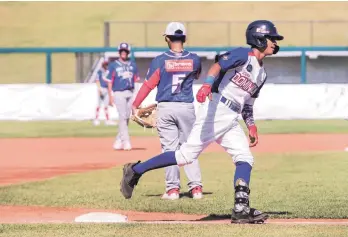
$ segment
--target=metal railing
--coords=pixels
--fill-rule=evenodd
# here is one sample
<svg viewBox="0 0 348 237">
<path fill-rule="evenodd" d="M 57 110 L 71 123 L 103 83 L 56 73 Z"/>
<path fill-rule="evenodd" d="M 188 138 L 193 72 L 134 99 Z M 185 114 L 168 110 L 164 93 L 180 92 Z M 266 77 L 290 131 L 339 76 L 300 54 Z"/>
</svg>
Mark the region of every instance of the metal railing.
<svg viewBox="0 0 348 237">
<path fill-rule="evenodd" d="M 341 29 L 348 29 L 348 21 L 274 21 L 279 32 L 285 36 L 285 40 L 281 44 L 285 46 L 320 46 L 324 45 L 343 46 L 348 45 L 348 31 Z M 251 22 L 247 21 L 183 21 L 187 29 L 188 39 L 187 46 L 203 46 L 208 45 L 217 47 L 245 45 L 245 32 L 246 26 Z M 162 37 L 165 27 L 168 22 L 160 21 L 104 21 L 104 47 L 114 46 L 118 43 L 124 41 L 128 42 L 138 47 L 158 47 L 163 46 L 164 42 Z"/>
<path fill-rule="evenodd" d="M 114 47 L 62 47 L 48 48 L 0 48 L 0 54 L 13 54 L 17 53 L 38 54 L 46 54 L 46 83 L 52 83 L 52 54 L 57 53 L 73 53 L 77 54 L 82 53 L 97 53 L 114 52 L 118 49 Z M 306 83 L 307 62 L 306 51 L 348 51 L 348 47 L 282 47 L 281 50 L 282 52 L 301 51 L 300 67 L 301 83 Z M 225 51 L 230 50 L 234 47 L 188 47 L 187 50 L 194 52 L 216 52 L 217 54 Z M 159 47 L 153 47 L 147 48 L 143 47 L 139 48 L 135 47 L 132 51 L 131 57 L 134 57 L 134 52 L 162 52 L 167 50 L 167 48 Z"/>
</svg>

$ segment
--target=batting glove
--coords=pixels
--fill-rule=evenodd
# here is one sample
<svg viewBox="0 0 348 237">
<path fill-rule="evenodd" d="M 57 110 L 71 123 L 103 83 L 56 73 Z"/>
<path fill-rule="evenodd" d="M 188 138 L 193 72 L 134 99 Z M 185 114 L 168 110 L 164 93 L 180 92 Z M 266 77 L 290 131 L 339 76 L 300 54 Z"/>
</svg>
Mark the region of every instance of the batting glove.
<svg viewBox="0 0 348 237">
<path fill-rule="evenodd" d="M 258 134 L 256 125 L 252 125 L 248 127 L 249 132 L 249 136 L 250 142 L 249 147 L 253 147 L 257 145 L 258 141 Z"/>
<path fill-rule="evenodd" d="M 199 103 L 201 103 L 205 102 L 207 95 L 209 99 L 212 100 L 212 95 L 211 90 L 212 88 L 210 84 L 203 84 L 201 88 L 198 91 L 196 95 L 196 98 Z"/>
</svg>

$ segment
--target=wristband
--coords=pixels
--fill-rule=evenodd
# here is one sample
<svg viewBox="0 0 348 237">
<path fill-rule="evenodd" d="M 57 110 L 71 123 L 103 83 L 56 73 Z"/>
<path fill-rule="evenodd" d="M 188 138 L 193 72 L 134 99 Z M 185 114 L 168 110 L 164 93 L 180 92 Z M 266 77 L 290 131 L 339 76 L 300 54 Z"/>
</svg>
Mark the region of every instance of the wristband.
<svg viewBox="0 0 348 237">
<path fill-rule="evenodd" d="M 204 83 L 206 84 L 213 85 L 214 81 L 215 81 L 215 77 L 211 76 L 207 76 L 207 78 L 206 78 Z"/>
</svg>

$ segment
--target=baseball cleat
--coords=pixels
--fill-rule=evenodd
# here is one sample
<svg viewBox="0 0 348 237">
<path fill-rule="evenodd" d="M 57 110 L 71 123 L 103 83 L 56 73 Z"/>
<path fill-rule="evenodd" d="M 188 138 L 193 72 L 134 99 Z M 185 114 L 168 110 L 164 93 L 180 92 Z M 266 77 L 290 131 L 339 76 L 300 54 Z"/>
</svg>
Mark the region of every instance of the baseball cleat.
<svg viewBox="0 0 348 237">
<path fill-rule="evenodd" d="M 113 149 L 116 150 L 122 150 L 123 149 L 123 145 L 121 140 L 116 140 L 113 145 Z"/>
<path fill-rule="evenodd" d="M 129 142 L 125 142 L 124 145 L 123 149 L 127 151 L 130 151 L 132 148 L 131 144 Z"/>
<path fill-rule="evenodd" d="M 202 199 L 203 197 L 202 187 L 200 186 L 196 186 L 196 187 L 189 191 L 191 198 L 196 199 Z"/>
<path fill-rule="evenodd" d="M 231 223 L 242 224 L 259 224 L 263 223 L 268 219 L 268 215 L 261 212 L 256 209 L 252 208 L 248 208 L 244 209 L 240 212 L 236 212 L 233 208 L 231 218 Z"/>
<path fill-rule="evenodd" d="M 99 126 L 100 125 L 100 121 L 96 119 L 94 120 L 93 121 L 94 126 Z"/>
<path fill-rule="evenodd" d="M 130 199 L 132 196 L 133 191 L 139 180 L 141 176 L 141 175 L 135 173 L 132 167 L 141 162 L 139 161 L 136 163 L 128 163 L 124 165 L 123 170 L 123 175 L 122 179 L 120 183 L 120 190 L 123 195 L 126 199 Z"/>
<path fill-rule="evenodd" d="M 164 194 L 163 193 L 162 199 L 169 200 L 175 200 L 179 199 L 180 195 L 180 192 L 178 188 L 174 188 L 168 191 Z"/>
</svg>

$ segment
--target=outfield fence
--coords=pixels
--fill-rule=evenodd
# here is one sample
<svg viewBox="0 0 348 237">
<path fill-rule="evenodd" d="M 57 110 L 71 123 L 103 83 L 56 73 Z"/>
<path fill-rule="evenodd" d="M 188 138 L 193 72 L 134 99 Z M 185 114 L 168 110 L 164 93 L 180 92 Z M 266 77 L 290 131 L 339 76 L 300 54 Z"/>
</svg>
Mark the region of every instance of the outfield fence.
<svg viewBox="0 0 348 237">
<path fill-rule="evenodd" d="M 274 21 L 281 34 L 286 36 L 284 42 L 285 46 L 314 46 L 331 45 L 348 46 L 348 31 L 341 29 L 348 29 L 348 21 Z M 208 45 L 214 47 L 244 45 L 245 41 L 245 32 L 246 26 L 251 22 L 247 21 L 187 21 L 182 23 L 186 24 L 188 40 L 186 45 L 191 46 L 204 46 Z M 115 21 L 112 20 L 104 22 L 104 47 L 116 46 L 120 42 L 124 41 L 140 47 L 157 47 L 163 45 L 163 39 L 162 35 L 167 23 L 166 21 Z"/>
<path fill-rule="evenodd" d="M 276 55 L 270 57 L 265 60 L 267 66 L 268 82 L 273 83 L 283 83 L 294 84 L 301 83 L 348 83 L 348 47 L 281 47 L 280 52 Z M 109 56 L 117 56 L 117 47 L 62 47 L 60 48 L 0 48 L 0 55 L 17 54 L 36 55 L 38 54 L 45 55 L 45 66 L 34 69 L 45 71 L 45 75 L 46 83 L 50 84 L 54 79 L 52 76 L 52 69 L 54 65 L 52 58 L 52 54 L 70 54 L 75 55 L 75 65 L 71 62 L 68 66 L 75 66 L 75 83 L 86 82 L 96 71 L 100 65 L 101 60 Z M 168 49 L 161 47 L 148 47 L 144 48 L 134 47 L 130 56 L 136 59 L 140 73 L 140 77 L 144 78 L 151 59 Z M 235 47 L 187 47 L 186 49 L 196 53 L 202 58 L 203 70 L 202 76 L 204 76 L 209 67 L 212 63 L 215 55 L 234 48 Z M 10 70 L 16 74 L 17 67 Z M 31 57 L 26 56 L 27 61 Z M 1 75 L 5 77 L 3 73 L 0 71 Z M 64 67 L 59 70 L 65 70 Z"/>
<path fill-rule="evenodd" d="M 37 120 L 91 120 L 95 118 L 95 109 L 98 104 L 98 91 L 95 83 L 76 83 L 74 84 L 28 84 L 0 85 L 0 120 L 20 120 L 24 121 Z M 255 119 L 348 119 L 348 84 L 300 84 L 294 85 L 270 84 L 266 84 L 263 88 L 258 99 L 255 103 L 254 112 Z M 143 102 L 142 105 L 149 105 L 155 103 L 157 88 L 154 88 Z M 118 120 L 118 113 L 115 107 L 109 107 L 109 114 L 111 119 Z M 193 87 L 193 94 L 195 95 L 201 86 L 201 84 L 195 84 Z M 142 83 L 136 83 L 136 87 L 133 96 L 136 96 Z M 194 106 L 197 113 L 201 104 L 194 99 Z M 100 109 L 100 119 L 105 119 L 104 109 Z"/>
</svg>

